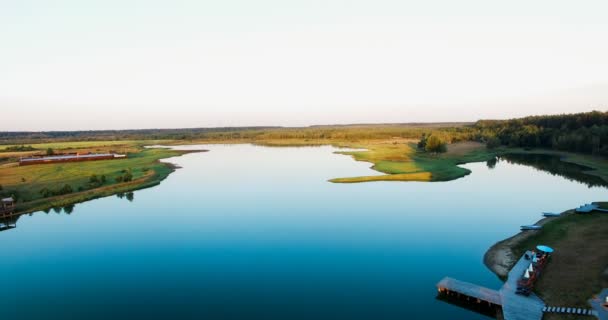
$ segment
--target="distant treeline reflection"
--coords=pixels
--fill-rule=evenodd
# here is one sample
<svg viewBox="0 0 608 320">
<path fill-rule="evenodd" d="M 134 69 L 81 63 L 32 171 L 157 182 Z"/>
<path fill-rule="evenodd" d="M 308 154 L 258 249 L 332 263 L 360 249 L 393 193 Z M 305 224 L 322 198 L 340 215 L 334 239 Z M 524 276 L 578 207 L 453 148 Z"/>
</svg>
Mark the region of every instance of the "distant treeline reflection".
<svg viewBox="0 0 608 320">
<path fill-rule="evenodd" d="M 543 154 L 523 154 L 515 153 L 513 154 L 507 154 L 487 162 L 488 167 L 493 168 L 496 164 L 498 160 L 503 160 L 509 163 L 529 166 L 541 171 L 547 172 L 553 175 L 562 177 L 567 179 L 585 184 L 589 187 L 608 187 L 608 183 L 599 177 L 584 173 L 592 168 L 590 168 L 576 164 L 565 162 L 558 156 Z"/>
</svg>

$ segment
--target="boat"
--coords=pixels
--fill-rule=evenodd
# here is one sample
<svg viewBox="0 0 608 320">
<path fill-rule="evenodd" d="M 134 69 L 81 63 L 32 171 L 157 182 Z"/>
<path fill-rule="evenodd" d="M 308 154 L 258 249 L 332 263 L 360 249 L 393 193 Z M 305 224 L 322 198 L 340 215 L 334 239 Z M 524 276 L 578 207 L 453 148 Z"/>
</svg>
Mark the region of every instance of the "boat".
<svg viewBox="0 0 608 320">
<path fill-rule="evenodd" d="M 542 229 L 542 226 L 534 225 L 523 225 L 519 228 L 523 231 L 528 230 L 538 230 Z"/>
<path fill-rule="evenodd" d="M 546 217 L 557 217 L 561 215 L 561 213 L 544 212 L 543 212 L 542 215 Z"/>
</svg>

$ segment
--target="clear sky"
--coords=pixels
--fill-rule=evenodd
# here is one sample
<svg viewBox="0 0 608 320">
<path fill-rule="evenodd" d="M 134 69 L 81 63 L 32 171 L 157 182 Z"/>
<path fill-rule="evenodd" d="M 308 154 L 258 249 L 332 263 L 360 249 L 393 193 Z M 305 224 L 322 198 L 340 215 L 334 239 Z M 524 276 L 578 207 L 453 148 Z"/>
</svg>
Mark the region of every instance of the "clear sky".
<svg viewBox="0 0 608 320">
<path fill-rule="evenodd" d="M 574 112 L 608 108 L 608 1 L 515 0 L 507 1 L 477 0 L 444 1 L 370 0 L 193 0 L 189 1 L 123 0 L 0 0 L 0 130 L 56 130 L 266 125 L 294 126 L 316 124 L 379 122 L 472 121 L 481 118 L 505 118 L 531 114 Z"/>
</svg>

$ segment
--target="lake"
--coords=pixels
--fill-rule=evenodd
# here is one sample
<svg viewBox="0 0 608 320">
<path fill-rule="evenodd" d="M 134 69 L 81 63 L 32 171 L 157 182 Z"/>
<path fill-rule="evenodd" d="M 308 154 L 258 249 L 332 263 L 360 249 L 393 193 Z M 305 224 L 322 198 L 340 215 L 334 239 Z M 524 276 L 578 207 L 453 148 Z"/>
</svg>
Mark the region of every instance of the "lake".
<svg viewBox="0 0 608 320">
<path fill-rule="evenodd" d="M 520 225 L 535 223 L 544 211 L 559 212 L 588 202 L 605 199 L 606 187 L 599 182 L 584 182 L 585 176 L 572 177 L 573 166 L 555 169 L 570 172 L 562 175 L 548 172 L 534 160 L 504 158 L 496 162 L 466 164 L 473 174 L 451 182 L 379 182 L 356 184 L 334 184 L 326 181 L 331 178 L 377 174 L 368 163 L 356 162 L 347 156 L 333 154 L 337 149 L 330 147 L 273 148 L 248 145 L 183 146 L 178 149 L 209 149 L 208 153 L 196 153 L 166 160 L 182 167 L 157 186 L 122 197 L 113 196 L 76 205 L 71 212 L 39 212 L 19 218 L 15 229 L 0 232 L 3 253 L 1 261 L 0 302 L 3 319 L 125 319 L 134 318 L 159 319 L 488 319 L 483 316 L 437 300 L 435 285 L 444 275 L 498 289 L 502 282 L 483 265 L 483 255 L 492 244 L 518 232 Z"/>
</svg>

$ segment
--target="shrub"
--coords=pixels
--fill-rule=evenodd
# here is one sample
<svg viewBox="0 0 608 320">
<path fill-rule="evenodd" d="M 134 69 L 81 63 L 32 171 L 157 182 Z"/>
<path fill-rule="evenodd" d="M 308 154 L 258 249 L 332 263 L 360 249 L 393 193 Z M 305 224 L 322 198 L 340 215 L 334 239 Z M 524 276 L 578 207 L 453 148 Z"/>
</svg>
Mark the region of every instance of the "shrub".
<svg viewBox="0 0 608 320">
<path fill-rule="evenodd" d="M 495 137 L 492 137 L 488 139 L 486 143 L 486 147 L 489 149 L 493 149 L 499 147 L 501 144 L 501 142 L 499 138 Z"/>
<path fill-rule="evenodd" d="M 420 149 L 424 150 L 426 146 L 427 142 L 427 138 L 426 134 L 422 134 L 421 138 L 416 146 Z"/>
<path fill-rule="evenodd" d="M 123 177 L 123 181 L 126 182 L 132 181 L 133 176 L 132 176 L 131 172 L 126 172 L 128 173 L 125 173 Z"/>
<path fill-rule="evenodd" d="M 438 136 L 434 135 L 431 135 L 426 141 L 425 150 L 428 152 L 438 153 L 442 153 L 447 151 L 447 146 L 445 142 L 441 140 Z"/>
</svg>

